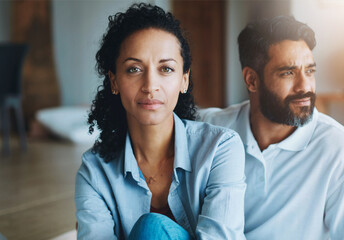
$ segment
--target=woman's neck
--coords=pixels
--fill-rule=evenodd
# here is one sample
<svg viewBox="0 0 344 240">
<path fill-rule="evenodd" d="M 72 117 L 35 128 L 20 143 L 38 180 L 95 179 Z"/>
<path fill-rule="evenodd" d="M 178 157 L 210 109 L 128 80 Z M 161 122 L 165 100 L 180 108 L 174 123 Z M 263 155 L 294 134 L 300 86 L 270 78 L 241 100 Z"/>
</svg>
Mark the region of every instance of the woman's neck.
<svg viewBox="0 0 344 240">
<path fill-rule="evenodd" d="M 151 165 L 158 165 L 160 162 L 172 157 L 174 154 L 174 120 L 172 115 L 171 119 L 168 119 L 162 123 L 157 125 L 140 125 L 132 122 L 128 122 L 128 127 L 130 135 L 131 142 L 136 159 L 139 163 L 143 161 Z"/>
</svg>

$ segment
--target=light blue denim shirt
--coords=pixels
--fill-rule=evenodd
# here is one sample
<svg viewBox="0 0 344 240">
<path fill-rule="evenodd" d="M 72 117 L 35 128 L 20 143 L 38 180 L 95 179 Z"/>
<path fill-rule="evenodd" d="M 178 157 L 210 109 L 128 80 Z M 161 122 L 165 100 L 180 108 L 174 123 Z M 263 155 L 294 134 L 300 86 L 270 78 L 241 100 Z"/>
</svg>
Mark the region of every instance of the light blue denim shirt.
<svg viewBox="0 0 344 240">
<path fill-rule="evenodd" d="M 209 124 L 183 120 L 174 115 L 175 139 L 175 153 L 173 177 L 168 196 L 168 204 L 178 224 L 188 231 L 192 236 L 198 239 L 245 239 L 243 234 L 244 222 L 244 196 L 246 186 L 244 172 L 244 151 L 242 143 L 237 133 L 228 129 L 213 126 Z M 150 212 L 152 194 L 149 189 L 136 161 L 128 134 L 126 138 L 125 148 L 121 157 L 106 164 L 103 159 L 89 151 L 83 155 L 82 164 L 76 176 L 75 202 L 77 211 L 78 231 L 78 239 L 122 239 L 127 238 L 133 226 L 140 216 Z"/>
<path fill-rule="evenodd" d="M 252 133 L 249 120 L 250 108 L 249 101 L 223 109 L 213 108 L 201 110 L 200 115 L 202 120 L 214 124 L 233 129 L 241 136 L 246 153 L 246 163 L 245 170 L 247 186 L 245 198 L 245 235 L 247 239 L 258 240 L 344 240 L 344 127 L 330 117 L 320 113 L 315 108 L 312 120 L 303 126 L 298 128 L 288 137 L 279 143 L 273 144 L 261 151 Z"/>
</svg>

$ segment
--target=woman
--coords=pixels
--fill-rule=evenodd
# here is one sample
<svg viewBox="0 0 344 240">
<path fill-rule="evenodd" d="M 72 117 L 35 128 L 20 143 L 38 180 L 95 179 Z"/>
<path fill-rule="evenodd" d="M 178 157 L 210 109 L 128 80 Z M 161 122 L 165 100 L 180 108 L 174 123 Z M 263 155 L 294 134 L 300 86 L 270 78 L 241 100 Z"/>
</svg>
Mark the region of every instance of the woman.
<svg viewBox="0 0 344 240">
<path fill-rule="evenodd" d="M 82 164 L 77 174 L 75 198 L 78 224 L 78 238 L 99 239 L 243 239 L 243 201 L 245 189 L 244 176 L 244 152 L 242 144 L 237 134 L 230 130 L 192 121 L 195 117 L 195 107 L 191 93 L 190 67 L 191 63 L 190 49 L 186 40 L 183 36 L 178 22 L 170 13 L 166 13 L 159 7 L 143 4 L 134 4 L 125 13 L 121 13 L 109 18 L 109 25 L 96 56 L 98 71 L 104 78 L 103 85 L 99 88 L 89 116 L 90 133 L 95 125 L 102 131 L 91 151 L 84 153 Z"/>
</svg>

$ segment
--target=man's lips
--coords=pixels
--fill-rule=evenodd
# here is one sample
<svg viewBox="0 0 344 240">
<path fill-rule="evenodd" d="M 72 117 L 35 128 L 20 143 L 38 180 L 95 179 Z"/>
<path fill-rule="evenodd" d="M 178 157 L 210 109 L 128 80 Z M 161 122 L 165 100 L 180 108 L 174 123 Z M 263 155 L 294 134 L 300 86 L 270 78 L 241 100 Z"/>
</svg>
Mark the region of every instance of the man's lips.
<svg viewBox="0 0 344 240">
<path fill-rule="evenodd" d="M 147 110 L 155 110 L 159 108 L 163 105 L 163 102 L 159 100 L 155 99 L 142 99 L 137 102 L 139 106 Z"/>
<path fill-rule="evenodd" d="M 311 103 L 311 98 L 309 97 L 305 97 L 307 98 L 295 99 L 290 102 L 294 104 L 294 105 L 301 106 L 309 106 Z"/>
</svg>

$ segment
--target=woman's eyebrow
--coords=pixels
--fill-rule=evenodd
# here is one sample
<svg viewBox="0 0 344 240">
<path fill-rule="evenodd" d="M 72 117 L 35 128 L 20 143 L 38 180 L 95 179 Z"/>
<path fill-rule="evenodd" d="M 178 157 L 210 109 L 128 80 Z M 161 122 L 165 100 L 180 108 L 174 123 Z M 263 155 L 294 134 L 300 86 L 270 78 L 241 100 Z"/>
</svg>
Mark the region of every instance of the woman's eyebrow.
<svg viewBox="0 0 344 240">
<path fill-rule="evenodd" d="M 123 62 L 123 63 L 127 61 L 131 61 L 142 62 L 142 60 L 136 58 L 130 57 L 126 58 Z M 167 58 L 169 59 L 162 59 L 158 62 L 161 63 L 167 62 L 170 61 L 178 62 L 172 58 Z"/>
<path fill-rule="evenodd" d="M 126 58 L 123 62 L 123 63 L 127 61 L 129 61 L 132 60 L 130 61 L 142 62 L 142 60 L 136 58 L 130 57 Z"/>
<path fill-rule="evenodd" d="M 158 62 L 161 63 L 167 62 L 170 61 L 178 62 L 172 58 L 167 58 L 169 59 L 162 59 Z"/>
</svg>

